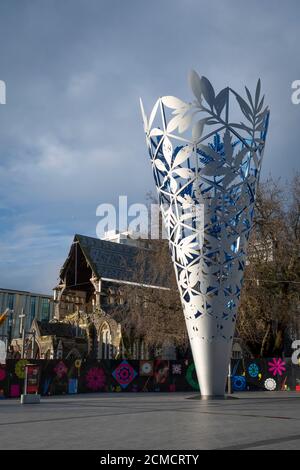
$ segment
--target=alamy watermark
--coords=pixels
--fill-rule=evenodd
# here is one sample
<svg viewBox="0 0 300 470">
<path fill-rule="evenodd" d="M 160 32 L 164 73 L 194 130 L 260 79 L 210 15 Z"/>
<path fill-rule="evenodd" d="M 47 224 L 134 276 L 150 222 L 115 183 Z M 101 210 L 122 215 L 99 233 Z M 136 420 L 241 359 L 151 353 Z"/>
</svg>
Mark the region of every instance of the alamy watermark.
<svg viewBox="0 0 300 470">
<path fill-rule="evenodd" d="M 296 365 L 300 365 L 300 340 L 294 340 L 291 346 L 291 347 L 294 351 L 291 358 L 292 363 Z"/>
<path fill-rule="evenodd" d="M 168 225 L 171 225 L 171 231 L 173 238 L 182 239 L 193 233 L 197 234 L 197 238 L 199 243 L 203 244 L 204 234 L 204 205 L 198 203 L 187 196 L 183 198 L 183 203 L 172 206 L 167 205 L 135 203 L 129 205 L 127 196 L 121 194 L 118 201 L 118 206 L 108 203 L 99 204 L 96 210 L 96 216 L 101 218 L 96 227 L 96 233 L 98 238 L 103 238 L 107 232 L 126 232 L 130 233 L 131 238 L 149 239 L 153 240 L 164 239 L 168 239 L 168 234 L 160 214 L 163 213 L 164 217 L 168 219 Z"/>
<path fill-rule="evenodd" d="M 291 99 L 292 103 L 296 105 L 300 103 L 300 80 L 294 80 L 291 85 L 292 90 L 294 90 L 291 95 Z"/>
<path fill-rule="evenodd" d="M 0 80 L 0 104 L 5 105 L 6 103 L 6 83 L 2 80 Z"/>
</svg>

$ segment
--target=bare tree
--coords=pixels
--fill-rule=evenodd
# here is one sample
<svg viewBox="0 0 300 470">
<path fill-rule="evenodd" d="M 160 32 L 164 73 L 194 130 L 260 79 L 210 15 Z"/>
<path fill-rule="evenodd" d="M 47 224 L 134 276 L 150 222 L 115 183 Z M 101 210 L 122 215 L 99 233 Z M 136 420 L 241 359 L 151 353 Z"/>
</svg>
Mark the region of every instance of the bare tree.
<svg viewBox="0 0 300 470">
<path fill-rule="evenodd" d="M 298 173 L 284 191 L 279 181 L 268 180 L 261 184 L 256 201 L 254 224 L 250 239 L 247 262 L 236 331 L 236 335 L 241 338 L 247 350 L 254 356 L 282 355 L 284 348 L 284 341 L 292 327 L 297 328 L 299 312 L 300 260 L 300 177 Z M 145 249 L 141 250 L 136 262 L 136 268 L 140 279 L 147 277 L 151 285 L 167 286 L 168 290 L 137 286 L 124 286 L 125 306 L 119 310 L 117 319 L 122 325 L 128 345 L 136 338 L 142 338 L 150 349 L 163 344 L 165 340 L 169 339 L 186 353 L 188 349 L 188 339 L 179 295 L 166 239 L 149 241 Z M 150 195 L 149 199 L 152 203 L 154 198 Z"/>
<path fill-rule="evenodd" d="M 300 177 L 298 173 L 286 188 L 292 188 L 290 192 L 283 189 L 280 183 L 269 180 L 260 186 L 256 204 L 254 224 L 249 247 L 248 258 L 237 326 L 237 332 L 253 355 L 262 356 L 279 355 L 283 353 L 285 346 L 284 342 L 292 328 L 296 331 L 298 327 L 300 274 L 300 239 L 299 235 L 300 205 Z"/>
</svg>

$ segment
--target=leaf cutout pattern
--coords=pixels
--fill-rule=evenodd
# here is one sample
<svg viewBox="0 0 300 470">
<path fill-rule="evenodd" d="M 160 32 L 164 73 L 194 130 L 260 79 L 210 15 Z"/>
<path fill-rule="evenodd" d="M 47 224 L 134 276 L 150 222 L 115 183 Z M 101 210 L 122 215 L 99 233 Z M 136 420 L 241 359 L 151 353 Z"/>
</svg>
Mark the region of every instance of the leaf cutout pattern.
<svg viewBox="0 0 300 470">
<path fill-rule="evenodd" d="M 177 98 L 173 96 L 164 96 L 162 99 L 162 103 L 169 108 L 174 109 L 178 109 L 185 108 L 188 106 L 187 103 L 186 103 L 178 98 Z"/>
<path fill-rule="evenodd" d="M 182 147 L 177 154 L 174 160 L 174 165 L 175 167 L 180 165 L 184 163 L 188 158 L 192 151 L 193 150 L 191 146 L 187 145 L 183 147 Z"/>
<path fill-rule="evenodd" d="M 254 97 L 246 86 L 244 98 L 227 86 L 216 94 L 210 81 L 193 71 L 188 79 L 195 99 L 191 104 L 172 96 L 166 96 L 158 100 L 148 120 L 141 105 L 145 131 L 162 213 L 169 240 L 170 249 L 187 325 L 192 339 L 212 342 L 218 340 L 230 342 L 233 336 L 243 277 L 249 233 L 251 228 L 257 184 L 261 167 L 269 118 L 269 110 L 264 105 L 264 98 L 261 94 L 261 81 L 257 82 Z M 236 123 L 229 120 L 230 100 L 236 100 L 242 116 Z"/>
<path fill-rule="evenodd" d="M 219 92 L 215 99 L 214 105 L 218 116 L 220 116 L 226 104 L 228 96 L 228 88 L 225 88 Z"/>
<path fill-rule="evenodd" d="M 215 93 L 213 88 L 210 82 L 205 76 L 201 77 L 201 88 L 204 98 L 211 108 L 213 107 L 215 100 Z"/>
<path fill-rule="evenodd" d="M 194 141 L 195 140 L 196 141 L 200 139 L 202 135 L 205 122 L 205 120 L 199 120 L 193 127 L 192 132 L 192 136 Z"/>
<path fill-rule="evenodd" d="M 199 103 L 201 103 L 202 99 L 202 91 L 201 80 L 198 74 L 193 70 L 192 70 L 189 77 L 190 86 L 193 92 Z"/>
<path fill-rule="evenodd" d="M 169 138 L 166 135 L 163 141 L 163 154 L 165 159 L 169 166 L 171 165 L 172 155 L 173 151 L 173 147 L 171 142 Z"/>
</svg>

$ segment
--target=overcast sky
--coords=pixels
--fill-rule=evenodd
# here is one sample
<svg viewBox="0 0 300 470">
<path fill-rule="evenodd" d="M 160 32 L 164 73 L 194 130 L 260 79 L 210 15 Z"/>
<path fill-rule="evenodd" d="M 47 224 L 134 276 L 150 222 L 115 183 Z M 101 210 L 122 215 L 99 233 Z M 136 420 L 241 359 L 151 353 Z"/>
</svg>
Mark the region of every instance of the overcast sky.
<svg viewBox="0 0 300 470">
<path fill-rule="evenodd" d="M 263 167 L 263 177 L 270 175 L 288 180 L 299 167 L 300 106 L 291 104 L 291 82 L 300 78 L 299 59 L 299 33 L 300 1 L 256 0 L 147 0 L 0 0 L 0 78 L 7 84 L 7 105 L 0 105 L 0 287 L 49 292 L 56 282 L 59 268 L 64 260 L 74 233 L 94 236 L 97 222 L 96 207 L 102 202 L 116 203 L 118 196 L 127 194 L 131 202 L 143 202 L 146 192 L 154 189 L 146 150 L 138 102 L 141 95 L 148 111 L 158 96 L 169 94 L 189 100 L 191 96 L 187 83 L 187 75 L 191 68 L 208 77 L 217 89 L 229 85 L 242 93 L 244 84 L 253 89 L 259 76 L 271 111 L 271 120 Z"/>
</svg>

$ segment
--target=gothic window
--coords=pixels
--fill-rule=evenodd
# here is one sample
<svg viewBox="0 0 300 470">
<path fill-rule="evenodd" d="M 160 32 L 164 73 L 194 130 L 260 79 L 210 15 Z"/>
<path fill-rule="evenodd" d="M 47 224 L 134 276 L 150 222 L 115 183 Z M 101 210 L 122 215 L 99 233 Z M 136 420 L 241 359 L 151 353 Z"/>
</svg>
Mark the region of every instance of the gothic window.
<svg viewBox="0 0 300 470">
<path fill-rule="evenodd" d="M 145 343 L 143 339 L 140 344 L 140 357 L 139 359 L 143 360 L 148 359 L 147 348 Z"/>
<path fill-rule="evenodd" d="M 100 332 L 99 343 L 99 348 L 98 355 L 100 359 L 110 359 L 111 357 L 111 334 L 109 326 L 106 322 L 102 327 Z"/>
<path fill-rule="evenodd" d="M 58 359 L 62 359 L 63 357 L 63 346 L 61 341 L 60 339 L 57 349 L 56 354 L 56 358 Z"/>
</svg>

